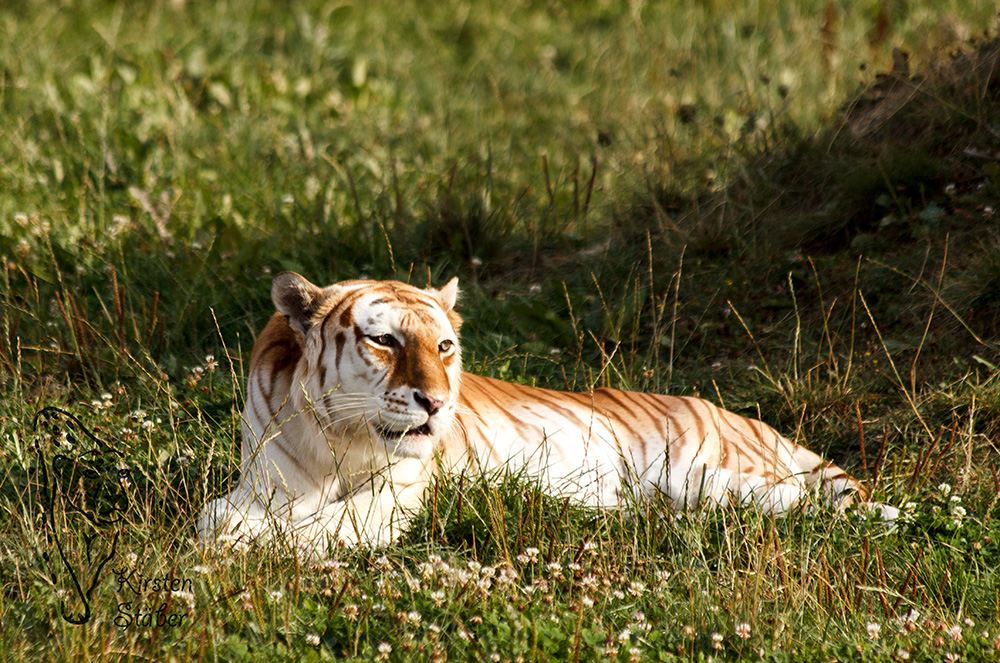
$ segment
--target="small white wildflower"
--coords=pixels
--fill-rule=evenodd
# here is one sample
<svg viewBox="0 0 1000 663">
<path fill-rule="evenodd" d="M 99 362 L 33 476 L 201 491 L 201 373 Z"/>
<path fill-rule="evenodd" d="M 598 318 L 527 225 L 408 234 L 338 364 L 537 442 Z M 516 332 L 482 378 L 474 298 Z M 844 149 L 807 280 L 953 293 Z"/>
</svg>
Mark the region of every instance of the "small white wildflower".
<svg viewBox="0 0 1000 663">
<path fill-rule="evenodd" d="M 711 637 L 713 644 L 713 648 L 719 650 L 723 648 L 722 641 L 723 643 L 723 635 L 717 632 L 712 632 Z"/>
<path fill-rule="evenodd" d="M 141 427 L 143 430 L 147 430 L 147 431 L 152 429 L 156 426 L 155 425 L 153 421 L 147 419 L 142 422 Z"/>
<path fill-rule="evenodd" d="M 587 541 L 583 547 L 583 551 L 587 552 L 596 553 L 598 548 L 597 544 L 592 541 Z"/>
<path fill-rule="evenodd" d="M 526 554 L 532 563 L 536 563 L 538 561 L 539 549 L 535 547 L 530 547 L 525 549 L 524 554 Z"/>
<path fill-rule="evenodd" d="M 985 206 L 983 209 L 983 215 L 988 218 L 993 216 L 994 212 L 994 208 L 991 206 Z M 957 661 L 957 656 L 956 659 Z"/>
<path fill-rule="evenodd" d="M 735 628 L 735 632 L 738 637 L 744 640 L 749 639 L 751 632 L 751 626 L 749 623 L 744 622 L 736 624 Z"/>
<path fill-rule="evenodd" d="M 625 594 L 620 590 L 615 589 L 612 593 L 612 595 L 616 600 L 621 600 L 625 598 Z"/>
<path fill-rule="evenodd" d="M 428 627 L 428 631 L 436 635 L 440 633 L 441 629 L 437 624 L 430 624 Z"/>
<path fill-rule="evenodd" d="M 501 660 L 501 656 L 498 652 L 493 652 L 490 656 L 490 660 L 496 663 L 500 661 Z"/>
<path fill-rule="evenodd" d="M 881 629 L 881 624 L 874 622 L 868 622 L 866 625 L 866 629 L 868 637 L 873 640 L 878 640 L 880 635 Z"/>
<path fill-rule="evenodd" d="M 910 654 L 908 650 L 904 649 L 899 649 L 896 653 L 896 658 L 900 660 L 910 660 Z"/>
<path fill-rule="evenodd" d="M 479 562 L 472 560 L 467 563 L 468 569 L 473 573 L 478 574 L 483 566 Z"/>
<path fill-rule="evenodd" d="M 320 635 L 313 633 L 311 633 L 306 636 L 305 640 L 307 645 L 314 647 L 318 646 L 320 643 Z"/>
<path fill-rule="evenodd" d="M 956 506 L 952 508 L 952 515 L 958 518 L 962 518 L 966 515 L 966 511 L 964 507 L 960 506 Z"/>
<path fill-rule="evenodd" d="M 971 618 L 967 617 L 963 620 L 963 622 L 967 627 L 971 628 L 975 626 L 975 623 Z"/>
<path fill-rule="evenodd" d="M 590 596 L 584 595 L 581 599 L 582 605 L 589 608 L 594 605 L 594 600 Z"/>
<path fill-rule="evenodd" d="M 471 263 L 473 267 L 478 267 L 482 265 L 483 263 L 482 259 L 478 257 L 474 257 L 471 259 Z"/>
<path fill-rule="evenodd" d="M 192 567 L 192 571 L 200 575 L 206 575 L 210 573 L 210 568 L 203 565 L 197 565 Z"/>
<path fill-rule="evenodd" d="M 171 595 L 186 604 L 189 610 L 193 610 L 195 606 L 195 598 L 193 593 L 182 590 L 177 591 L 171 591 Z"/>
<path fill-rule="evenodd" d="M 381 660 L 388 660 L 389 655 L 392 651 L 392 647 L 389 643 L 385 642 L 381 642 L 377 648 L 378 653 Z"/>
<path fill-rule="evenodd" d="M 645 583 L 634 581 L 630 582 L 628 587 L 629 593 L 636 597 L 640 596 L 644 593 L 645 589 Z"/>
<path fill-rule="evenodd" d="M 937 489 L 944 497 L 950 494 L 952 488 L 951 488 L 950 484 L 944 482 L 938 485 Z"/>
<path fill-rule="evenodd" d="M 960 658 L 958 654 L 948 652 L 950 653 L 945 654 L 944 659 L 945 663 L 956 663 Z"/>
<path fill-rule="evenodd" d="M 962 627 L 959 625 L 955 625 L 948 629 L 947 633 L 949 637 L 953 640 L 957 642 L 962 640 Z"/>
<path fill-rule="evenodd" d="M 422 616 L 420 612 L 416 611 L 411 611 L 406 614 L 406 621 L 413 624 L 419 624 L 422 620 Z"/>
<path fill-rule="evenodd" d="M 961 503 L 962 499 L 959 495 L 952 495 L 949 501 L 956 504 Z"/>
<path fill-rule="evenodd" d="M 271 602 L 275 602 L 280 601 L 283 597 L 283 592 L 280 590 L 273 590 L 268 593 L 268 598 Z"/>
<path fill-rule="evenodd" d="M 631 638 L 631 633 L 630 629 L 626 628 L 620 632 L 617 638 L 618 641 L 622 643 L 630 642 Z"/>
<path fill-rule="evenodd" d="M 590 591 L 592 592 L 597 590 L 599 586 L 598 580 L 593 574 L 589 574 L 580 579 L 580 587 L 585 591 Z"/>
<path fill-rule="evenodd" d="M 556 562 L 552 562 L 547 565 L 547 569 L 552 573 L 557 573 L 561 572 L 563 567 L 560 563 Z"/>
<path fill-rule="evenodd" d="M 359 607 L 355 604 L 346 604 L 343 609 L 343 614 L 345 618 L 349 621 L 356 621 L 360 612 Z"/>
</svg>

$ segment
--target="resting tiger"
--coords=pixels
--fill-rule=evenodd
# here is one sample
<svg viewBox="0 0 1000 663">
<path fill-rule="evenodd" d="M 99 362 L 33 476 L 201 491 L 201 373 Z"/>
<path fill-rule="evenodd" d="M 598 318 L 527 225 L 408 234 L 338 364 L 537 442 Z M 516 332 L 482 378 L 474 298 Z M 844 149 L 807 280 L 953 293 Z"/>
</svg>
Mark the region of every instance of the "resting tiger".
<svg viewBox="0 0 1000 663">
<path fill-rule="evenodd" d="M 419 506 L 426 487 L 439 472 L 508 469 L 539 478 L 547 491 L 590 505 L 612 507 L 662 491 L 676 509 L 689 508 L 698 503 L 754 503 L 770 513 L 785 513 L 814 492 L 840 505 L 866 496 L 862 486 L 839 467 L 781 436 L 767 424 L 731 413 L 704 400 L 601 388 L 579 394 L 520 385 L 462 372 L 458 331 L 462 321 L 454 309 L 459 291 L 455 277 L 440 289 L 421 289 L 395 281 L 352 280 L 321 288 L 287 271 L 274 278 L 271 297 L 277 310 L 253 346 L 242 432 L 241 481 L 231 494 L 207 503 L 198 527 L 204 541 L 234 541 L 283 536 L 307 551 L 320 555 L 333 543 L 381 545 L 395 540 Z M 895 508 L 871 503 L 887 520 L 896 516 Z"/>
</svg>

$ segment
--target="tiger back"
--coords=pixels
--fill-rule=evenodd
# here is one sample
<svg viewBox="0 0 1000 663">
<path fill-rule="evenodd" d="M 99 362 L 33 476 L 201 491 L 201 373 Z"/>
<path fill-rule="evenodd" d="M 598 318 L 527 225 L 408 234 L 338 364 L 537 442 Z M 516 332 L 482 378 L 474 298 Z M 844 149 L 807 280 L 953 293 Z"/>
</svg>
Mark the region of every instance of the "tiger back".
<svg viewBox="0 0 1000 663">
<path fill-rule="evenodd" d="M 440 289 L 421 289 L 395 281 L 347 281 L 321 288 L 288 271 L 275 277 L 271 295 L 277 310 L 253 346 L 242 430 L 241 479 L 230 495 L 208 502 L 198 525 L 205 541 L 232 542 L 281 538 L 317 555 L 334 543 L 387 544 L 396 538 L 419 507 L 427 486 L 441 472 L 510 470 L 536 477 L 547 491 L 593 506 L 613 507 L 662 493 L 677 510 L 701 504 L 752 504 L 777 515 L 797 506 L 814 493 L 841 505 L 866 496 L 863 487 L 842 469 L 781 435 L 764 423 L 729 412 L 701 399 L 605 389 L 576 393 L 529 387 L 462 372 L 458 331 L 462 321 L 455 311 L 457 278 Z M 893 507 L 872 504 L 886 518 L 896 517 Z"/>
</svg>

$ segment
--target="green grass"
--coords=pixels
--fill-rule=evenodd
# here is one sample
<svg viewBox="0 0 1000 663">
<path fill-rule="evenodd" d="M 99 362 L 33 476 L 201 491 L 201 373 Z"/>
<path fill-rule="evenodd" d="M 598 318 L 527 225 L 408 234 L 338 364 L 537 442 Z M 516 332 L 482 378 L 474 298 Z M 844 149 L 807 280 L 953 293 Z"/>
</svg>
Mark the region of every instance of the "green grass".
<svg viewBox="0 0 1000 663">
<path fill-rule="evenodd" d="M 1000 98 L 993 2 L 911 2 L 431 3 L 114 3 L 7 3 L 0 10 L 0 389 L 0 647 L 12 660 L 372 660 L 605 660 L 843 660 L 988 661 L 1000 656 L 1000 550 L 996 532 L 1000 426 L 1000 235 L 998 231 Z M 270 276 L 292 268 L 318 283 L 365 275 L 438 284 L 460 275 L 466 369 L 510 380 L 581 390 L 598 384 L 701 396 L 764 420 L 852 469 L 885 502 L 914 505 L 895 529 L 823 509 L 775 520 L 747 510 L 672 515 L 662 503 L 600 513 L 548 498 L 528 479 L 443 478 L 405 540 L 383 551 L 343 550 L 322 564 L 305 563 L 281 547 L 229 554 L 197 548 L 193 524 L 203 501 L 226 490 L 235 477 L 242 392 L 254 335 L 270 314 Z M 123 455 L 103 457 L 105 473 L 127 465 L 129 503 L 114 560 L 146 577 L 191 580 L 182 594 L 131 590 L 105 570 L 92 598 L 93 618 L 77 627 L 59 616 L 67 577 L 46 540 L 36 440 L 51 454 L 68 449 L 31 429 L 34 415 L 46 405 L 66 408 Z M 175 614 L 181 625 L 116 627 L 122 602 L 141 615 Z M 83 550 L 87 524 L 71 516 L 63 539 Z M 113 499 L 105 488 L 77 495 L 99 513 Z M 894 47 L 909 54 L 909 71 L 891 73 Z M 107 538 L 98 537 L 92 557 L 70 561 L 91 571 Z"/>
</svg>

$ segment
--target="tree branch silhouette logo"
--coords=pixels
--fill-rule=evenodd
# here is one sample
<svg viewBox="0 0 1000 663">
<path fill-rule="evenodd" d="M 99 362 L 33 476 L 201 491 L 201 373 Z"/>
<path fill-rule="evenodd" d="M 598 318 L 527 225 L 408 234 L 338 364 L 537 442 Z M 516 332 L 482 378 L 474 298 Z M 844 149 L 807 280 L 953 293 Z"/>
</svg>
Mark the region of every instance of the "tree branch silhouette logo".
<svg viewBox="0 0 1000 663">
<path fill-rule="evenodd" d="M 50 579 L 59 590 L 61 617 L 73 624 L 84 624 L 91 618 L 93 594 L 100 583 L 105 569 L 116 554 L 128 505 L 127 489 L 130 484 L 130 471 L 124 464 L 124 455 L 96 436 L 74 416 L 59 408 L 47 407 L 37 413 L 33 423 L 37 478 L 45 523 L 45 548 L 42 553 Z"/>
</svg>

